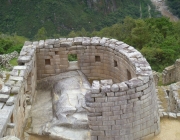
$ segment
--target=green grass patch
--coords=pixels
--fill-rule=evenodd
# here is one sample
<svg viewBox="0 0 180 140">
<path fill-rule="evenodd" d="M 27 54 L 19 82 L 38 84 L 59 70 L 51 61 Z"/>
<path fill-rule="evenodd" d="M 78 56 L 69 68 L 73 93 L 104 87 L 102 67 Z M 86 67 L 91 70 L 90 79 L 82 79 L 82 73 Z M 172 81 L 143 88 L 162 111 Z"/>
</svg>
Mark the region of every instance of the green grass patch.
<svg viewBox="0 0 180 140">
<path fill-rule="evenodd" d="M 12 61 L 11 59 L 9 63 L 13 66 L 14 66 L 18 65 L 17 60 L 17 58 L 13 58 Z"/>
</svg>

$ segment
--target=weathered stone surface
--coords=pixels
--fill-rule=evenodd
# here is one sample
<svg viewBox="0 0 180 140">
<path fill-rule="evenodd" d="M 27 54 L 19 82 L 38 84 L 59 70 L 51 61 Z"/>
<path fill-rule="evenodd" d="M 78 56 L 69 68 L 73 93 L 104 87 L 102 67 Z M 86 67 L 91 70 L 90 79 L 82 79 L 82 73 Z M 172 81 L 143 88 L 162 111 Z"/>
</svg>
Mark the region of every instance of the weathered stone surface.
<svg viewBox="0 0 180 140">
<path fill-rule="evenodd" d="M 124 91 L 128 89 L 128 86 L 123 82 L 119 84 L 120 91 Z"/>
<path fill-rule="evenodd" d="M 9 95 L 10 93 L 11 88 L 8 86 L 3 86 L 1 90 L 0 89 L 0 94 L 4 94 Z"/>
<path fill-rule="evenodd" d="M 99 37 L 92 37 L 91 40 L 91 45 L 97 46 L 95 45 L 100 45 L 100 42 L 101 38 Z"/>
<path fill-rule="evenodd" d="M 9 96 L 9 95 L 4 94 L 0 94 L 0 102 L 6 102 L 8 100 Z"/>
<path fill-rule="evenodd" d="M 83 40 L 83 38 L 81 37 L 75 37 L 74 40 L 74 44 L 77 45 L 81 45 Z"/>
<path fill-rule="evenodd" d="M 44 40 L 40 40 L 39 43 L 38 48 L 43 48 L 44 46 Z"/>
<path fill-rule="evenodd" d="M 103 37 L 100 41 L 100 45 L 103 46 L 104 46 L 107 40 L 109 40 L 109 38 L 107 38 Z"/>
<path fill-rule="evenodd" d="M 19 56 L 17 61 L 19 62 L 17 63 L 26 63 L 30 61 L 31 60 L 31 56 Z"/>
<path fill-rule="evenodd" d="M 46 39 L 45 42 L 45 44 L 48 44 L 53 45 L 55 41 L 55 39 Z"/>
<path fill-rule="evenodd" d="M 33 105 L 32 108 L 32 123 L 31 127 L 32 129 L 32 133 L 35 133 L 40 135 L 45 134 L 49 134 L 51 138 L 62 139 L 79 140 L 83 140 L 85 139 L 90 140 L 90 133 L 88 127 L 88 122 L 86 110 L 85 97 L 86 91 L 90 89 L 90 84 L 86 81 L 81 72 L 76 72 L 72 71 L 72 72 L 65 73 L 58 75 L 54 77 L 49 77 L 48 80 L 53 79 L 58 82 L 54 84 L 52 94 L 53 92 L 53 99 L 51 95 L 51 90 L 43 91 L 45 90 L 39 90 L 37 95 L 37 99 Z M 58 79 L 62 79 L 60 81 L 56 80 Z M 82 83 L 78 81 L 81 79 Z M 53 100 L 53 105 L 52 103 Z M 54 111 L 54 116 L 53 114 Z"/>
<path fill-rule="evenodd" d="M 101 92 L 103 93 L 112 91 L 111 90 L 111 86 L 109 85 L 103 85 L 105 86 L 101 86 Z"/>
<path fill-rule="evenodd" d="M 4 132 L 6 131 L 6 127 L 9 119 L 10 119 L 11 111 L 5 109 L 1 109 L 0 112 L 0 125 L 1 123 L 0 128 L 0 137 L 3 137 Z"/>
<path fill-rule="evenodd" d="M 61 42 L 60 46 L 63 47 L 70 47 L 74 44 L 72 42 L 68 41 L 66 42 Z"/>
<path fill-rule="evenodd" d="M 12 136 L 5 136 L 7 137 L 0 138 L 0 140 L 21 140 L 17 138 L 18 137 Z"/>
<path fill-rule="evenodd" d="M 9 106 L 13 105 L 15 100 L 15 98 L 16 97 L 13 96 L 9 97 L 10 98 L 6 101 L 6 105 Z"/>
<path fill-rule="evenodd" d="M 115 92 L 119 91 L 119 86 L 117 84 L 113 84 L 111 87 L 111 91 Z"/>
<path fill-rule="evenodd" d="M 88 44 L 89 46 L 91 42 L 91 38 L 89 37 L 83 37 L 82 45 L 87 46 Z"/>
<path fill-rule="evenodd" d="M 32 42 L 28 41 L 25 41 L 24 46 L 32 45 Z"/>
<path fill-rule="evenodd" d="M 91 91 L 92 93 L 96 94 L 100 92 L 100 85 L 99 81 L 95 80 L 94 80 L 92 84 Z"/>
<path fill-rule="evenodd" d="M 130 80 L 125 82 L 128 86 L 128 87 L 132 88 L 142 86 L 143 84 L 144 83 L 140 80 L 136 78 L 134 78 Z"/>
<path fill-rule="evenodd" d="M 176 114 L 175 113 L 171 113 L 171 111 L 169 114 L 169 118 L 177 118 Z"/>
<path fill-rule="evenodd" d="M 18 81 L 23 81 L 23 77 L 15 76 L 10 76 L 10 78 L 8 79 Z"/>
<path fill-rule="evenodd" d="M 109 80 L 100 80 L 100 84 L 104 86 L 108 85 L 112 85 L 113 83 L 112 79 L 107 79 Z"/>
</svg>

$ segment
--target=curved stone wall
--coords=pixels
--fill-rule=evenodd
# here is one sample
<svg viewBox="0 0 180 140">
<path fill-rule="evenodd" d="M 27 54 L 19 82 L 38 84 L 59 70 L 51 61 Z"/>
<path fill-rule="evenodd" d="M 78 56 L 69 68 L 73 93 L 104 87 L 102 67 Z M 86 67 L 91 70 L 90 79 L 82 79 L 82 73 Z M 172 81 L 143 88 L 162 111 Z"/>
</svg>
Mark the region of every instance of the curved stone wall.
<svg viewBox="0 0 180 140">
<path fill-rule="evenodd" d="M 141 54 L 132 47 L 120 41 L 113 39 L 95 37 L 91 38 L 87 37 L 79 37 L 72 39 L 74 38 L 65 39 L 67 38 L 56 39 L 52 39 L 44 41 L 43 40 L 39 41 L 37 48 L 37 65 L 38 79 L 57 74 L 61 72 L 69 70 L 68 54 L 77 54 L 79 67 L 86 76 L 93 79 L 104 79 L 111 78 L 115 82 L 119 82 L 127 80 L 137 76 L 135 65 L 133 65 L 131 61 L 140 61 L 137 63 L 145 63 L 149 66 L 147 62 L 142 57 L 141 59 Z M 146 66 L 146 69 L 138 69 L 138 72 L 149 71 L 151 72 L 151 68 Z M 44 62 L 49 60 L 49 63 Z M 126 56 L 126 52 L 128 55 L 130 56 Z"/>
<path fill-rule="evenodd" d="M 68 54 L 77 54 L 79 68 L 88 78 L 97 79 L 112 79 L 114 82 L 107 80 L 103 81 L 94 81 L 92 87 L 92 92 L 87 94 L 87 104 L 89 108 L 89 112 L 88 117 L 91 130 L 92 140 L 110 140 L 129 139 L 127 140 L 144 138 L 146 136 L 152 136 L 158 133 L 160 129 L 159 126 L 159 119 L 157 107 L 155 88 L 152 71 L 151 68 L 145 58 L 134 48 L 120 41 L 113 39 L 95 37 L 91 38 L 87 37 L 78 37 L 74 38 L 69 38 L 53 39 L 44 41 L 40 41 L 37 47 L 37 65 L 38 79 L 57 74 L 64 71 L 71 70 L 69 67 Z"/>
<path fill-rule="evenodd" d="M 88 113 L 89 125 L 91 129 L 91 139 L 94 140 L 122 140 L 126 139 L 131 140 L 136 140 L 146 137 L 153 136 L 159 133 L 160 129 L 159 122 L 159 117 L 157 107 L 157 102 L 153 77 L 151 68 L 145 58 L 134 48 L 120 41 L 113 39 L 94 37 L 91 38 L 87 37 L 78 37 L 74 38 L 66 38 L 42 40 L 34 42 L 25 42 L 25 43 L 18 59 L 19 66 L 14 68 L 10 79 L 6 85 L 12 93 L 14 93 L 13 89 L 15 85 L 13 81 L 16 80 L 15 84 L 20 82 L 19 89 L 17 92 L 17 99 L 22 99 L 22 101 L 18 100 L 13 104 L 22 106 L 22 110 L 18 113 L 17 113 L 14 105 L 12 108 L 15 119 L 22 115 L 24 110 L 26 109 L 26 96 L 30 96 L 32 101 L 35 94 L 36 80 L 50 76 L 58 74 L 65 71 L 80 69 L 89 79 L 113 79 L 111 80 L 107 80 L 93 81 L 92 87 L 90 92 L 86 94 L 86 103 L 88 107 Z M 68 61 L 68 54 L 77 54 L 77 65 L 73 66 L 71 62 Z M 22 127 L 17 124 L 25 121 L 22 118 L 22 122 L 16 121 L 16 125 L 13 129 L 15 133 L 14 135 L 20 137 L 21 133 L 17 127 Z M 1 135 L 5 135 L 4 131 Z M 7 124 L 3 126 L 6 128 Z"/>
</svg>

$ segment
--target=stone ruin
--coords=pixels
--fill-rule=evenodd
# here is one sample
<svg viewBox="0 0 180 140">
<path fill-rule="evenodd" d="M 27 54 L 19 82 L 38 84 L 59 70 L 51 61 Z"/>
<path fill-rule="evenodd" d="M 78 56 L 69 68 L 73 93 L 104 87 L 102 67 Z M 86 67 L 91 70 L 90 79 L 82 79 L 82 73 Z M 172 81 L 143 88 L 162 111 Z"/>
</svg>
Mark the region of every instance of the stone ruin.
<svg viewBox="0 0 180 140">
<path fill-rule="evenodd" d="M 165 84 L 170 84 L 171 83 L 180 81 L 180 59 L 177 59 L 174 65 L 169 66 L 164 69 L 162 73 L 162 83 Z"/>
<path fill-rule="evenodd" d="M 88 118 L 88 126 L 92 140 L 126 140 L 138 140 L 156 135 L 160 132 L 160 121 L 158 109 L 157 100 L 155 89 L 155 84 L 151 68 L 145 58 L 133 47 L 120 41 L 114 39 L 95 37 L 77 37 L 73 38 L 48 39 L 32 42 L 26 41 L 18 58 L 18 66 L 13 67 L 9 78 L 0 91 L 0 137 L 11 135 L 20 138 L 22 138 L 24 128 L 28 113 L 26 112 L 29 104 L 33 104 L 36 97 L 37 82 L 51 76 L 55 76 L 70 71 L 79 70 L 89 79 L 97 79 L 92 82 L 92 85 L 89 90 L 85 93 L 85 107 Z M 68 55 L 72 54 L 77 55 L 77 62 L 68 62 Z"/>
<path fill-rule="evenodd" d="M 14 52 L 7 54 L 0 55 L 0 67 L 3 68 L 7 69 L 8 70 L 12 70 L 13 66 L 11 66 L 10 62 L 9 64 L 10 60 L 14 59 L 12 58 L 17 58 L 19 54 L 17 53 L 19 52 L 15 51 Z M 2 70 L 1 68 L 1 72 L 2 74 Z"/>
</svg>

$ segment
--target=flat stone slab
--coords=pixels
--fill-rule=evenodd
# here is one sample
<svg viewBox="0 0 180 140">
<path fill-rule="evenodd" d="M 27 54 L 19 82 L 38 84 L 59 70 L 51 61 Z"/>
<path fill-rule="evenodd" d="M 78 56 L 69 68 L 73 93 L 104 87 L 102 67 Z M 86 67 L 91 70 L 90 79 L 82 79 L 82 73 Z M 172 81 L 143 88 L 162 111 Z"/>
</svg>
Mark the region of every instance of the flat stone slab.
<svg viewBox="0 0 180 140">
<path fill-rule="evenodd" d="M 14 103 L 15 98 L 16 97 L 12 96 L 6 101 L 6 105 L 8 106 L 12 106 Z"/>
<path fill-rule="evenodd" d="M 176 113 L 169 113 L 169 118 L 177 118 L 177 117 Z"/>
<path fill-rule="evenodd" d="M 10 76 L 10 78 L 8 79 L 18 81 L 23 81 L 23 77 L 14 76 Z"/>
<path fill-rule="evenodd" d="M 26 63 L 30 61 L 31 60 L 31 56 L 19 56 L 18 61 L 18 63 Z"/>
<path fill-rule="evenodd" d="M 0 102 L 6 102 L 8 99 L 10 95 L 2 94 L 0 94 Z"/>
<path fill-rule="evenodd" d="M 0 137 L 3 137 L 4 132 L 6 131 L 6 127 L 9 120 L 10 119 L 11 111 L 5 109 L 1 109 L 3 110 L 0 110 Z"/>
<path fill-rule="evenodd" d="M 4 94 L 9 95 L 10 94 L 10 90 L 11 88 L 7 86 L 3 86 L 1 90 L 0 89 L 0 94 Z"/>
<path fill-rule="evenodd" d="M 18 137 L 12 136 L 5 136 L 7 137 L 0 138 L 0 140 L 21 140 L 17 138 Z"/>
<path fill-rule="evenodd" d="M 13 69 L 19 70 L 23 70 L 27 69 L 27 66 L 14 66 Z"/>
</svg>

